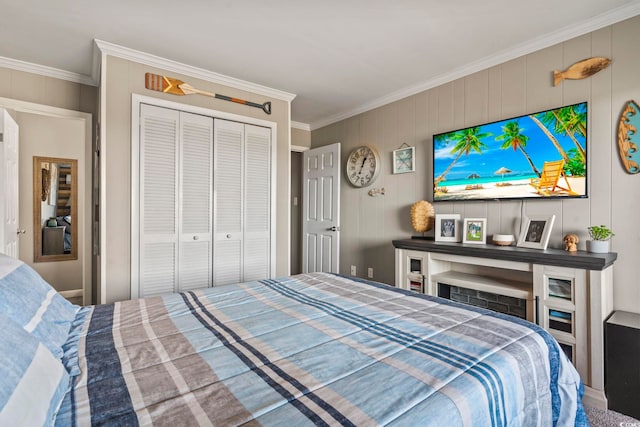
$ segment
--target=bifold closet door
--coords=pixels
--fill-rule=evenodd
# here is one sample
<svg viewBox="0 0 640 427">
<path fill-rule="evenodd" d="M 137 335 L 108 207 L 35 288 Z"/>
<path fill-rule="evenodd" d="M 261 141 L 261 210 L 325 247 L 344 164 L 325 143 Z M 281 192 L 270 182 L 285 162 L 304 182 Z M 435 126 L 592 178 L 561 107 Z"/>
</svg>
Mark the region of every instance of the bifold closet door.
<svg viewBox="0 0 640 427">
<path fill-rule="evenodd" d="M 212 286 L 212 226 L 213 174 L 212 170 L 213 160 L 213 118 L 182 112 L 180 112 L 180 132 L 181 142 L 180 146 L 179 195 L 179 226 L 180 238 L 179 249 L 178 290 L 181 291 Z"/>
<path fill-rule="evenodd" d="M 214 119 L 214 184 L 215 188 L 214 211 L 215 242 L 214 275 L 214 284 L 219 285 L 242 282 L 243 210 L 242 183 L 244 174 L 243 159 L 244 124 L 224 120 Z"/>
<path fill-rule="evenodd" d="M 211 210 L 212 206 L 212 150 L 213 118 L 142 104 L 140 115 L 140 205 L 138 279 L 139 297 L 210 286 L 212 274 Z"/>
<path fill-rule="evenodd" d="M 244 203 L 244 240 L 243 281 L 263 279 L 270 277 L 270 267 L 271 243 L 270 234 L 271 212 L 271 129 L 250 125 L 245 125 L 245 153 L 244 162 L 245 176 Z"/>
<path fill-rule="evenodd" d="M 271 200 L 271 129 L 219 119 L 215 119 L 214 154 L 215 163 L 214 168 L 214 222 L 215 232 L 214 285 L 220 285 L 270 277 L 271 252 L 270 248 Z"/>
</svg>

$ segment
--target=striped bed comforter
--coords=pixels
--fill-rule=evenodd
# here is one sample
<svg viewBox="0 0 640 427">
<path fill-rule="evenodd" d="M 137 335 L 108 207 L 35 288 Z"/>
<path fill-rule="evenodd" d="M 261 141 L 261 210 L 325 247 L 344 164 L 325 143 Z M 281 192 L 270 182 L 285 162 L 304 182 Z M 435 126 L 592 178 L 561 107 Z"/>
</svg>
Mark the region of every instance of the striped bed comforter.
<svg viewBox="0 0 640 427">
<path fill-rule="evenodd" d="M 76 326 L 82 329 L 77 345 L 80 371 L 58 414 L 56 425 L 160 425 L 181 426 L 268 425 L 301 426 L 305 425 L 480 426 L 515 426 L 588 425 L 581 403 L 582 387 L 578 374 L 550 335 L 539 327 L 519 319 L 381 285 L 324 273 L 315 273 L 121 302 L 82 309 Z"/>
</svg>

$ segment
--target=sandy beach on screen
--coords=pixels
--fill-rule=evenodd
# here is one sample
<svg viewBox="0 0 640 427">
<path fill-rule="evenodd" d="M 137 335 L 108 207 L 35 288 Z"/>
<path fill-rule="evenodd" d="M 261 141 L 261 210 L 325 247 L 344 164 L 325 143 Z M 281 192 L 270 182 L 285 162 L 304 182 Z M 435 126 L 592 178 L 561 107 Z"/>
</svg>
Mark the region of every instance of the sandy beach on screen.
<svg viewBox="0 0 640 427">
<path fill-rule="evenodd" d="M 529 179 L 519 180 L 506 180 L 505 178 L 504 182 L 492 183 L 483 183 L 481 188 L 467 189 L 467 186 L 463 185 L 446 186 L 447 193 L 442 193 L 438 192 L 435 200 L 441 201 L 453 198 L 460 199 L 480 199 L 507 198 L 511 197 L 515 198 L 524 197 L 551 197 L 566 196 L 570 194 L 566 191 L 558 190 L 548 195 L 537 194 L 535 188 L 531 186 Z M 569 177 L 568 180 L 574 195 L 585 195 L 585 177 Z M 564 179 L 561 179 L 558 185 L 565 186 Z"/>
</svg>

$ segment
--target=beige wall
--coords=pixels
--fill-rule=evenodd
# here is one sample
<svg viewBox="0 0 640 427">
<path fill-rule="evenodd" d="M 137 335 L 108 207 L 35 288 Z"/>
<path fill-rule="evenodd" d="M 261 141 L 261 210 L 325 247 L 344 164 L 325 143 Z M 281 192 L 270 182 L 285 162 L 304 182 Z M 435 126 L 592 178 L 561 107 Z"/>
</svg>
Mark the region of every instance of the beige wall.
<svg viewBox="0 0 640 427">
<path fill-rule="evenodd" d="M 67 290 L 82 289 L 83 281 L 89 284 L 90 278 L 85 276 L 84 265 L 91 260 L 90 211 L 89 206 L 91 182 L 91 170 L 86 166 L 85 127 L 85 120 L 78 119 L 51 117 L 35 114 L 18 112 L 14 114 L 20 130 L 19 165 L 20 170 L 19 189 L 20 199 L 20 226 L 27 232 L 21 237 L 19 258 L 29 264 L 58 291 Z M 34 263 L 34 233 L 41 232 L 41 228 L 35 229 L 33 219 L 33 156 L 56 157 L 78 160 L 78 173 L 83 175 L 78 178 L 78 218 L 72 218 L 78 228 L 78 259 L 70 261 L 42 262 Z"/>
<path fill-rule="evenodd" d="M 106 198 L 103 219 L 106 232 L 103 236 L 102 249 L 105 300 L 100 302 L 112 302 L 130 298 L 131 273 L 131 238 L 130 234 L 131 218 L 131 97 L 133 93 L 269 121 L 277 123 L 276 181 L 276 275 L 288 275 L 289 222 L 288 217 L 289 202 L 288 198 L 290 157 L 290 114 L 288 102 L 259 95 L 166 71 L 108 55 L 102 69 L 103 75 L 102 79 L 105 111 L 101 112 L 105 136 L 101 146 L 101 154 L 105 163 L 103 190 Z M 261 103 L 272 101 L 272 115 L 267 115 L 259 109 L 199 95 L 179 96 L 148 90 L 144 87 L 146 72 L 171 76 L 182 80 L 199 89 Z"/>
<path fill-rule="evenodd" d="M 311 132 L 307 130 L 304 130 L 296 128 L 291 128 L 291 145 L 298 147 L 307 147 L 307 148 L 311 147 Z"/>
<path fill-rule="evenodd" d="M 0 67 L 0 97 L 8 98 L 77 111 L 92 113 L 97 113 L 97 88 L 54 78 Z"/>
<path fill-rule="evenodd" d="M 0 67 L 0 98 L 8 98 L 10 105 L 12 100 L 28 102 L 42 106 L 55 107 L 78 112 L 92 113 L 94 124 L 97 107 L 97 88 L 41 75 Z M 42 264 L 44 271 L 36 263 L 36 270 L 45 276 L 57 289 L 64 290 L 75 288 L 76 284 L 66 284 L 63 279 L 68 262 L 58 262 Z M 20 181 L 20 198 L 21 208 L 26 200 L 31 207 L 31 186 L 32 176 L 27 172 L 32 170 L 32 162 L 21 146 L 20 159 L 21 176 Z M 87 194 L 83 203 L 87 213 L 86 225 L 90 226 L 90 215 L 91 161 L 90 161 L 92 141 L 88 141 L 84 147 L 76 147 L 72 149 L 78 154 L 83 148 L 85 153 L 84 170 L 78 169 L 85 181 L 81 184 L 86 185 Z M 46 151 L 49 155 L 59 157 L 65 156 L 49 146 L 52 129 L 43 128 L 32 131 L 41 132 L 46 136 L 30 144 L 35 154 L 40 155 Z M 24 208 L 29 216 L 21 220 L 20 226 L 26 230 L 31 230 L 31 234 L 22 235 L 20 239 L 20 245 L 29 248 L 33 248 L 33 234 L 30 208 Z M 21 259 L 29 264 L 33 262 L 33 250 L 20 249 Z M 91 236 L 87 234 L 86 239 L 86 256 L 90 256 L 91 247 Z M 32 132 L 23 125 L 20 130 L 21 138 Z M 91 276 L 91 265 L 89 261 L 84 273 L 86 278 Z M 12 114 L 18 122 L 18 115 L 24 114 L 16 112 Z M 39 124 L 45 126 L 50 122 L 46 121 Z M 28 183 L 23 182 L 28 179 Z"/>
<path fill-rule="evenodd" d="M 378 148 L 382 157 L 382 172 L 372 187 L 385 187 L 385 196 L 369 197 L 366 189 L 356 189 L 341 181 L 341 273 L 348 274 L 350 265 L 356 265 L 360 273 L 374 266 L 374 279 L 388 283 L 394 283 L 394 262 L 392 240 L 412 235 L 408 209 L 416 200 L 431 200 L 431 148 L 432 134 L 587 100 L 589 104 L 588 160 L 589 164 L 589 198 L 577 200 L 444 203 L 435 204 L 437 213 L 458 213 L 465 217 L 488 217 L 488 233 L 517 233 L 522 210 L 525 214 L 556 214 L 556 219 L 549 247 L 561 248 L 563 234 L 576 232 L 580 237 L 579 249 L 584 250 L 588 225 L 610 224 L 615 233 L 611 249 L 619 254 L 614 269 L 614 309 L 640 312 L 640 291 L 636 266 L 640 253 L 640 223 L 636 218 L 640 208 L 638 193 L 639 177 L 624 172 L 617 153 L 617 121 L 624 104 L 631 99 L 640 100 L 640 58 L 637 53 L 637 42 L 640 38 L 640 16 L 536 52 L 322 128 L 312 132 L 312 148 L 341 141 L 343 159 L 354 146 L 371 144 Z M 578 61 L 593 56 L 604 56 L 614 60 L 610 67 L 587 79 L 565 81 L 557 87 L 552 86 L 552 70 L 565 68 Z M 392 151 L 403 143 L 416 146 L 416 173 L 391 175 Z"/>
</svg>

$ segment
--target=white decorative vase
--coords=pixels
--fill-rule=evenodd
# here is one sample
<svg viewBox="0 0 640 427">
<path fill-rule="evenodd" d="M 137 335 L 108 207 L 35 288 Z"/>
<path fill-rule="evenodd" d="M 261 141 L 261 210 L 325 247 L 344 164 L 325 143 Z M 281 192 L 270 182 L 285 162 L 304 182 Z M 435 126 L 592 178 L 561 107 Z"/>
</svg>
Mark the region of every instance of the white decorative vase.
<svg viewBox="0 0 640 427">
<path fill-rule="evenodd" d="M 610 245 L 610 240 L 587 240 L 587 251 L 593 253 L 609 253 Z"/>
</svg>

